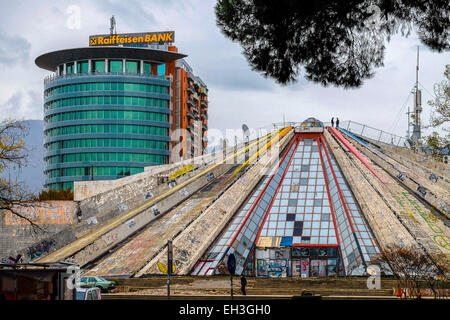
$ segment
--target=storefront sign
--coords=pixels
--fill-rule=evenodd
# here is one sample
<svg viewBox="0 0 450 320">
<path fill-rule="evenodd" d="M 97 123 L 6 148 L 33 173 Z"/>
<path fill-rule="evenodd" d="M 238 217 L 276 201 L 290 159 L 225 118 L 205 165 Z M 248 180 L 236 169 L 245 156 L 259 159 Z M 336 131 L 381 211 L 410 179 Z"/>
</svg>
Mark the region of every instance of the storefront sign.
<svg viewBox="0 0 450 320">
<path fill-rule="evenodd" d="M 166 31 L 164 32 L 149 32 L 139 33 L 117 34 L 112 34 L 94 35 L 89 37 L 89 46 L 110 46 L 127 45 L 158 44 L 162 44 L 173 43 L 175 38 L 175 31 Z"/>
</svg>

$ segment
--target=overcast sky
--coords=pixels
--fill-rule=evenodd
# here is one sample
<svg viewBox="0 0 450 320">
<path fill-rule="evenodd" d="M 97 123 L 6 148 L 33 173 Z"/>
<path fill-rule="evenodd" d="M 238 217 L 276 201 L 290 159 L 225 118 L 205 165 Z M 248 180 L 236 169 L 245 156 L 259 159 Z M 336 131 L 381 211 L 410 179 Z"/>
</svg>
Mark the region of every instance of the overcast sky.
<svg viewBox="0 0 450 320">
<path fill-rule="evenodd" d="M 342 120 L 352 120 L 404 136 L 406 129 L 406 116 L 403 112 L 397 126 L 393 125 L 415 81 L 416 48 L 419 42 L 414 33 L 408 38 L 394 37 L 388 45 L 385 54 L 385 67 L 376 70 L 375 78 L 369 80 L 359 89 L 347 90 L 310 83 L 303 79 L 295 84 L 283 87 L 251 70 L 242 54 L 239 44 L 232 42 L 221 34 L 215 23 L 214 0 L 148 0 L 144 1 L 130 0 L 62 1 L 32 0 L 12 1 L 0 0 L 0 100 L 1 118 L 43 119 L 43 78 L 50 72 L 38 68 L 34 63 L 36 57 L 48 51 L 87 46 L 89 34 L 109 33 L 109 19 L 113 13 L 117 19 L 117 33 L 175 30 L 175 44 L 181 52 L 188 55 L 187 61 L 194 69 L 194 73 L 202 78 L 209 88 L 209 128 L 217 128 L 221 130 L 240 127 L 244 122 L 253 129 L 282 121 L 284 115 L 287 121 L 301 121 L 312 115 L 326 122 L 333 116 L 337 116 Z M 442 80 L 445 63 L 450 63 L 450 53 L 434 53 L 421 45 L 419 81 L 430 93 L 423 89 L 424 121 L 429 120 L 429 108 L 425 102 L 431 98 L 434 83 Z M 69 7 L 75 4 L 80 8 L 80 28 L 68 28 Z"/>
</svg>

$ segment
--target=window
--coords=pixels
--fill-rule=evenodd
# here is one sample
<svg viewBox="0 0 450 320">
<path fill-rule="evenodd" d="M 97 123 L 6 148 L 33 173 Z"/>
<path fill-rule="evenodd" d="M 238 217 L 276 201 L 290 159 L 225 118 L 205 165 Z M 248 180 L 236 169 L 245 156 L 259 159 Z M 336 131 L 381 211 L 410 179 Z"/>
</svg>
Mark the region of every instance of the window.
<svg viewBox="0 0 450 320">
<path fill-rule="evenodd" d="M 98 60 L 93 62 L 93 71 L 96 72 L 105 72 L 105 61 L 103 60 Z"/>
<path fill-rule="evenodd" d="M 144 62 L 144 73 L 147 74 L 151 74 L 151 64 L 147 62 Z"/>
<path fill-rule="evenodd" d="M 110 60 L 109 63 L 109 72 L 116 73 L 122 73 L 123 71 L 123 61 L 121 60 Z"/>
<path fill-rule="evenodd" d="M 129 73 L 138 73 L 139 66 L 139 62 L 137 61 L 126 61 L 126 72 Z"/>
<path fill-rule="evenodd" d="M 166 71 L 165 64 L 161 64 L 157 66 L 157 73 L 160 77 L 161 76 L 165 75 Z"/>
<path fill-rule="evenodd" d="M 79 61 L 77 64 L 77 73 L 88 73 L 89 67 L 89 62 L 87 61 Z"/>
<path fill-rule="evenodd" d="M 73 74 L 74 72 L 74 63 L 67 63 L 66 66 L 66 73 L 69 74 Z"/>
</svg>

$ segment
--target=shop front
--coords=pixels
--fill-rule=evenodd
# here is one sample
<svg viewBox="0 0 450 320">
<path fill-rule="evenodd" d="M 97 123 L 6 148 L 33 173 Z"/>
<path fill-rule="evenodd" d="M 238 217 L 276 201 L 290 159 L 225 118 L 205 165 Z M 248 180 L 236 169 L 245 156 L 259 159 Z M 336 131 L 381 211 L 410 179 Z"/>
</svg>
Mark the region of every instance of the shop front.
<svg viewBox="0 0 450 320">
<path fill-rule="evenodd" d="M 339 252 L 338 247 L 310 247 L 306 246 L 304 247 L 272 248 L 256 248 L 255 253 L 255 275 L 259 277 L 299 277 L 303 278 L 316 277 L 326 277 L 335 276 L 339 271 Z"/>
</svg>

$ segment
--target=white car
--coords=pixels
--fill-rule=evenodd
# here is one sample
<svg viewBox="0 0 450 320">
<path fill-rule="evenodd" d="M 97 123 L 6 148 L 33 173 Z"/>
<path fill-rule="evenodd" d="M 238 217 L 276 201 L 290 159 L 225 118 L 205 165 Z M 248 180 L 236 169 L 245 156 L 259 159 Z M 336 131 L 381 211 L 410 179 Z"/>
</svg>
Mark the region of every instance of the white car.
<svg viewBox="0 0 450 320">
<path fill-rule="evenodd" d="M 101 300 L 101 291 L 100 289 L 96 287 L 91 287 L 93 288 L 81 288 L 76 290 L 76 295 L 75 300 Z"/>
</svg>

